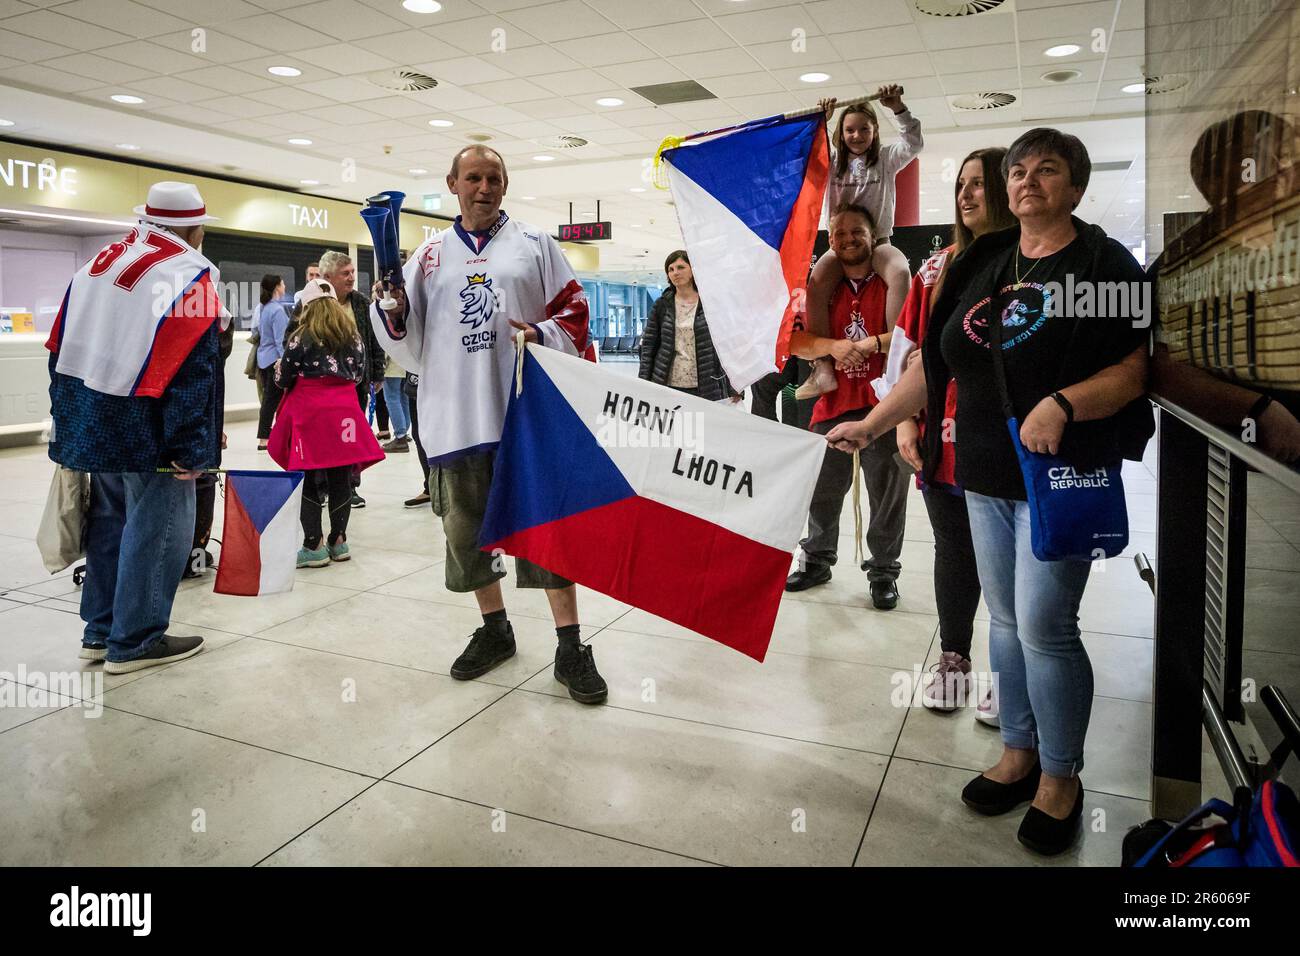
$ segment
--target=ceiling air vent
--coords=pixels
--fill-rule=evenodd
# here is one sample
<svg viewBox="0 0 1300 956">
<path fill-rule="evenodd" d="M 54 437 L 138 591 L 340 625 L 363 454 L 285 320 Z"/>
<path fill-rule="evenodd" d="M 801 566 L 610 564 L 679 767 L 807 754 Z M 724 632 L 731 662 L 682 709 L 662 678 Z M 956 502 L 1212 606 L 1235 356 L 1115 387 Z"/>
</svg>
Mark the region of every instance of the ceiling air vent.
<svg viewBox="0 0 1300 956">
<path fill-rule="evenodd" d="M 1005 0 L 915 0 L 915 6 L 918 11 L 929 16 L 940 17 L 959 17 L 976 15 L 994 10 L 1002 6 Z"/>
<path fill-rule="evenodd" d="M 573 135 L 560 135 L 534 140 L 540 145 L 547 148 L 562 149 L 574 148 L 587 145 L 589 141 L 587 139 Z"/>
<path fill-rule="evenodd" d="M 694 80 L 683 81 L 630 88 L 632 91 L 655 105 L 660 105 L 716 99 L 716 96 Z"/>
<path fill-rule="evenodd" d="M 1146 94 L 1150 95 L 1168 93 L 1181 89 L 1189 84 L 1190 78 L 1184 74 L 1165 74 L 1163 75 L 1145 77 Z"/>
<path fill-rule="evenodd" d="M 432 89 L 438 85 L 438 81 L 432 77 L 414 70 L 400 68 L 372 74 L 367 77 L 370 83 L 383 88 L 400 92 L 414 92 Z"/>
<path fill-rule="evenodd" d="M 1064 69 L 1044 73 L 1041 77 L 1043 81 L 1054 83 L 1064 83 L 1077 78 L 1082 75 L 1080 71 L 1071 69 Z"/>
<path fill-rule="evenodd" d="M 951 103 L 954 108 L 970 111 L 983 111 L 1001 108 L 1016 102 L 1016 96 L 1006 92 L 980 92 L 955 96 L 951 99 Z"/>
</svg>

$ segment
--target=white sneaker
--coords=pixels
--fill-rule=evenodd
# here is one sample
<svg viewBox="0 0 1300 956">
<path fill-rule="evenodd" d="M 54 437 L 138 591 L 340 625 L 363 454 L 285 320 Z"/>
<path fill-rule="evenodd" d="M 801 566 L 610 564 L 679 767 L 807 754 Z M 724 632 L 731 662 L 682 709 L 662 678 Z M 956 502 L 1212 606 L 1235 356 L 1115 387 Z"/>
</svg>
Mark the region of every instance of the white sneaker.
<svg viewBox="0 0 1300 956">
<path fill-rule="evenodd" d="M 998 705 L 992 689 L 988 689 L 976 710 L 975 717 L 978 722 L 995 729 L 1000 727 Z"/>
</svg>

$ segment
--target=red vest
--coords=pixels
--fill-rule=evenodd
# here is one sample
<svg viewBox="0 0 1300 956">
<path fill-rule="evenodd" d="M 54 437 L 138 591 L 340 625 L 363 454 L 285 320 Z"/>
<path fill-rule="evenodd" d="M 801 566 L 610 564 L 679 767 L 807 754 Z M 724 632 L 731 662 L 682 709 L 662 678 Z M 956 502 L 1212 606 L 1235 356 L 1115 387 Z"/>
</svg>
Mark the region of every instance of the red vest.
<svg viewBox="0 0 1300 956">
<path fill-rule="evenodd" d="M 852 280 L 844 279 L 833 297 L 830 308 L 830 338 L 838 339 L 861 340 L 885 333 L 886 283 L 873 273 L 854 291 Z M 885 353 L 875 353 L 866 363 L 851 370 L 836 370 L 837 388 L 819 398 L 813 410 L 812 423 L 833 419 L 845 413 L 874 406 L 878 401 L 870 382 L 883 374 L 886 360 Z"/>
</svg>

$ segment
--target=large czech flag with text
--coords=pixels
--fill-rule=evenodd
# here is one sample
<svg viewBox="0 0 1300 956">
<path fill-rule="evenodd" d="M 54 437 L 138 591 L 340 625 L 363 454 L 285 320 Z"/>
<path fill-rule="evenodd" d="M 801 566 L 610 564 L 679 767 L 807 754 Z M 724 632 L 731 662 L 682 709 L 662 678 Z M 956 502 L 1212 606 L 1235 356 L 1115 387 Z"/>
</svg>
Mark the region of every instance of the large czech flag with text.
<svg viewBox="0 0 1300 956">
<path fill-rule="evenodd" d="M 499 549 L 730 646 L 760 661 L 766 654 L 777 610 L 825 452 L 825 438 L 581 361 L 553 350 L 530 344 L 523 363 L 522 392 L 511 396 L 479 542 L 484 551 Z"/>
<path fill-rule="evenodd" d="M 230 471 L 226 474 L 224 521 L 221 552 L 214 592 L 234 595 L 253 596 L 292 590 L 296 571 L 297 552 L 302 538 L 300 523 L 303 472 L 253 471 Z"/>
<path fill-rule="evenodd" d="M 785 365 L 794 317 L 804 311 L 804 295 L 830 168 L 823 112 L 788 118 L 777 116 L 755 121 L 723 135 L 663 151 L 663 157 L 686 247 L 705 309 L 710 335 L 720 360 L 733 385 L 739 390 Z"/>
</svg>

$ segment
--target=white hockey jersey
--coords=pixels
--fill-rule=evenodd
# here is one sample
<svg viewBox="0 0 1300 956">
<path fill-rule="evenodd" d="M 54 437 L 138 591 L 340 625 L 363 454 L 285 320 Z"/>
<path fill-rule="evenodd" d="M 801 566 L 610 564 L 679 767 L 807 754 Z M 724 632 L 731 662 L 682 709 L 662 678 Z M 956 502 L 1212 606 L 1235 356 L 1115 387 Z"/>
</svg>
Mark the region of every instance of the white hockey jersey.
<svg viewBox="0 0 1300 956">
<path fill-rule="evenodd" d="M 417 401 L 420 441 L 432 465 L 494 448 L 500 441 L 515 364 L 512 320 L 535 326 L 541 344 L 576 355 L 594 357 L 588 338 L 589 313 L 586 296 L 555 239 L 542 231 L 513 220 L 503 212 L 494 226 L 482 234 L 463 230 L 460 219 L 422 244 L 408 259 L 403 270 L 408 307 L 405 323 L 394 323 L 373 303 L 370 317 L 381 346 L 405 369 L 420 374 Z"/>
</svg>

